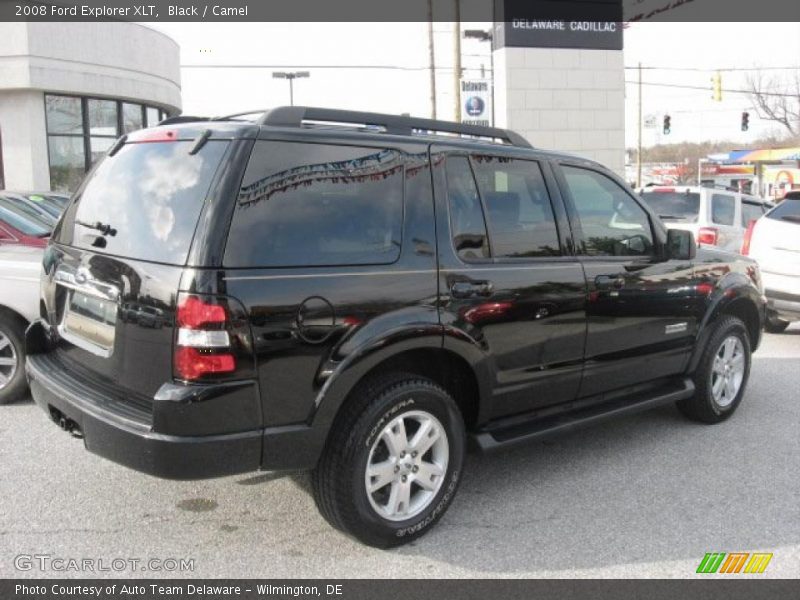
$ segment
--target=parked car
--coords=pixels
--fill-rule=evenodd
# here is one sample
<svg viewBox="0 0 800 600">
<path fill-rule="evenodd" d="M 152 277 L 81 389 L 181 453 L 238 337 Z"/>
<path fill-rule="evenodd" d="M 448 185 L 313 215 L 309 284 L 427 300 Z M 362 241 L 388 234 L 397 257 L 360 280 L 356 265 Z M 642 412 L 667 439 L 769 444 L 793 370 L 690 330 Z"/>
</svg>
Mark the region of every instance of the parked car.
<svg viewBox="0 0 800 600">
<path fill-rule="evenodd" d="M 0 207 L 20 213 L 24 214 L 28 219 L 33 220 L 46 226 L 52 229 L 57 222 L 58 218 L 36 203 L 15 194 L 4 191 L 0 193 Z"/>
<path fill-rule="evenodd" d="M 47 239 L 50 235 L 52 230 L 42 223 L 38 223 L 28 218 L 24 215 L 0 206 L 0 246 L 15 245 L 23 245 L 44 248 L 47 244 Z"/>
<path fill-rule="evenodd" d="M 4 192 L 4 193 L 13 195 L 28 203 L 38 207 L 52 217 L 58 219 L 66 207 L 69 200 L 69 196 L 55 192 Z"/>
<path fill-rule="evenodd" d="M 757 260 L 761 268 L 768 305 L 767 310 L 766 330 L 772 333 L 782 333 L 791 322 L 800 320 L 800 191 L 789 191 L 783 201 L 761 218 L 751 223 L 743 244 L 742 253 Z"/>
<path fill-rule="evenodd" d="M 81 185 L 45 252 L 40 319 L 27 330 L 28 374 L 34 399 L 61 428 L 83 436 L 86 449 L 138 470 L 166 478 L 195 479 L 257 470 L 311 470 L 316 504 L 329 523 L 376 547 L 400 545 L 426 533 L 447 510 L 462 479 L 467 439 L 483 450 L 501 448 L 671 402 L 692 419 L 713 424 L 729 418 L 742 400 L 763 325 L 764 304 L 757 265 L 751 259 L 696 246 L 691 231 L 669 229 L 622 180 L 599 164 L 573 156 L 534 149 L 518 134 L 506 130 L 406 117 L 298 107 L 271 109 L 251 123 L 237 117 L 166 123 L 122 138 Z M 159 310 L 160 327 L 141 321 L 145 306 Z"/>
<path fill-rule="evenodd" d="M 724 189 L 695 186 L 654 186 L 642 188 L 641 194 L 650 207 L 670 228 L 683 229 L 692 231 L 698 244 L 713 246 L 732 252 L 739 252 L 749 222 L 762 216 L 772 207 L 771 203 L 756 197 Z"/>
<path fill-rule="evenodd" d="M 43 249 L 20 245 L 8 245 L 0 244 L 0 404 L 6 404 L 21 398 L 28 391 L 24 370 L 25 358 L 24 333 L 28 324 L 39 316 L 39 283 Z"/>
</svg>

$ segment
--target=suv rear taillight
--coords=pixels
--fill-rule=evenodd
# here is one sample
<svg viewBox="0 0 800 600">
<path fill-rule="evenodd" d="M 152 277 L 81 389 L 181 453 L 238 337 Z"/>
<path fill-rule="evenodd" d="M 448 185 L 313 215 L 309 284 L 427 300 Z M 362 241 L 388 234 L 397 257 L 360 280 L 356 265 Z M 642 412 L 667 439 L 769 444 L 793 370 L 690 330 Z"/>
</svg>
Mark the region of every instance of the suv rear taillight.
<svg viewBox="0 0 800 600">
<path fill-rule="evenodd" d="M 701 227 L 698 232 L 697 243 L 700 244 L 712 245 L 713 246 L 717 245 L 718 237 L 718 229 L 711 227 Z"/>
<path fill-rule="evenodd" d="M 746 231 L 743 238 L 743 242 L 741 248 L 740 253 L 745 256 L 749 256 L 751 241 L 754 229 L 757 221 L 752 219 L 748 224 Z"/>
<path fill-rule="evenodd" d="M 231 347 L 231 339 L 228 331 L 229 319 L 226 308 L 215 300 L 191 294 L 179 294 L 176 321 L 177 334 L 173 361 L 175 378 L 186 380 L 197 380 L 209 375 L 219 375 L 233 373 L 236 369 L 236 359 Z"/>
</svg>

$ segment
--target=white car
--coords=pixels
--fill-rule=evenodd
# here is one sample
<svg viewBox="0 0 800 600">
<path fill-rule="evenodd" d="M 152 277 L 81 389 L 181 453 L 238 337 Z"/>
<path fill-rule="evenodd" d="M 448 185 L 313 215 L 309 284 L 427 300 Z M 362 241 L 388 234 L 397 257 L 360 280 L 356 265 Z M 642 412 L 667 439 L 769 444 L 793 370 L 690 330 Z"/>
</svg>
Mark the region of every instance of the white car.
<svg viewBox="0 0 800 600">
<path fill-rule="evenodd" d="M 738 253 L 742 244 L 744 235 L 750 221 L 759 219 L 771 208 L 772 204 L 757 197 L 723 189 L 698 186 L 654 186 L 641 189 L 641 196 L 670 229 L 684 229 L 692 232 L 698 245 L 714 246 L 727 251 Z"/>
<path fill-rule="evenodd" d="M 22 397 L 26 391 L 24 334 L 28 324 L 39 316 L 40 273 L 43 254 L 43 248 L 0 244 L 0 404 L 10 403 Z"/>
<path fill-rule="evenodd" d="M 766 296 L 768 300 L 766 330 L 773 333 L 779 333 L 785 330 L 792 321 L 800 320 L 800 192 L 789 192 L 783 201 L 756 222 L 749 227 L 742 246 L 742 253 L 754 258 L 759 264 Z"/>
</svg>

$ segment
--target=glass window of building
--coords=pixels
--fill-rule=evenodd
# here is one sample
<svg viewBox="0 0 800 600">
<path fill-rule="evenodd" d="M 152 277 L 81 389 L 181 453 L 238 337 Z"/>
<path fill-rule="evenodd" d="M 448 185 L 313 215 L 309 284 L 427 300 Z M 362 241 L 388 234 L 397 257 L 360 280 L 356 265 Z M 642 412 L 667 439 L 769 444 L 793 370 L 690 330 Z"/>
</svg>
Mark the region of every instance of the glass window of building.
<svg viewBox="0 0 800 600">
<path fill-rule="evenodd" d="M 51 189 L 55 191 L 71 192 L 75 190 L 85 174 L 97 160 L 101 159 L 118 137 L 144 127 L 153 126 L 168 115 L 160 109 L 114 99 L 105 99 L 45 94 L 45 107 L 50 170 Z"/>
</svg>

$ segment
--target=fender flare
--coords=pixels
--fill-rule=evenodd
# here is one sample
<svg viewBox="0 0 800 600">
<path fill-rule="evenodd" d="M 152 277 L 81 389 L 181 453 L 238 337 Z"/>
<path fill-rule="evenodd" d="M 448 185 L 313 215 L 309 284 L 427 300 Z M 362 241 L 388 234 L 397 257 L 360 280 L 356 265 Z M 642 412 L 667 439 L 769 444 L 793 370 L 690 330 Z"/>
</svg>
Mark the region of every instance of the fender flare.
<svg viewBox="0 0 800 600">
<path fill-rule="evenodd" d="M 759 338 L 752 340 L 754 351 L 760 342 L 760 332 L 763 328 L 765 313 L 765 304 L 761 296 L 747 277 L 737 273 L 733 273 L 724 279 L 711 297 L 711 301 L 699 325 L 694 349 L 688 364 L 687 373 L 695 372 L 712 331 L 711 324 L 734 303 L 745 302 L 751 303 L 759 315 L 758 329 L 759 333 Z"/>
</svg>

